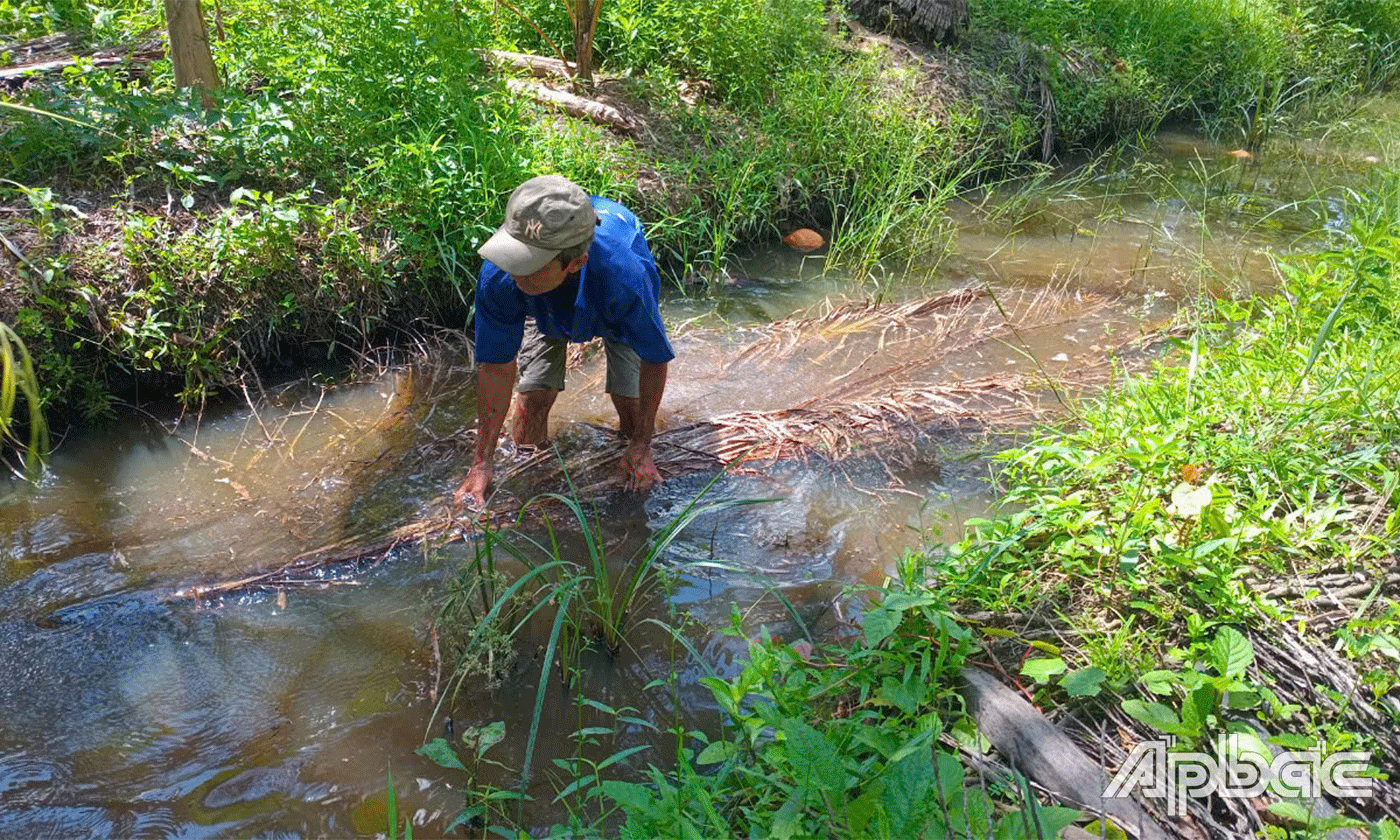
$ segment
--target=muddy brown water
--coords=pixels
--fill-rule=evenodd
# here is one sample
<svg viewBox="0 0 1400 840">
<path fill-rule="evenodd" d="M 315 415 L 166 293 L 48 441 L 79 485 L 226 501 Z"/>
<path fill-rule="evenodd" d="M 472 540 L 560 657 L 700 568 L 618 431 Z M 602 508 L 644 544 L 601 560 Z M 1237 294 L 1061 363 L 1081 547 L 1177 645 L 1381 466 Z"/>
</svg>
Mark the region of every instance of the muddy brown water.
<svg viewBox="0 0 1400 840">
<path fill-rule="evenodd" d="M 402 548 L 375 564 L 323 570 L 315 587 L 244 593 L 210 603 L 168 598 L 178 588 L 275 565 L 308 548 L 424 514 L 466 467 L 470 453 L 451 437 L 472 421 L 472 382 L 462 354 L 447 349 L 417 369 L 390 371 L 372 381 L 331 387 L 316 379 L 286 385 L 250 407 L 235 404 L 192 418 L 140 416 L 64 442 L 39 486 L 13 485 L 0 505 L 0 836 L 348 836 L 383 832 L 385 771 L 393 770 L 401 806 L 428 837 L 461 808 L 461 777 L 417 757 L 441 679 L 427 626 L 450 578 L 472 556 L 469 542 L 430 552 Z M 1342 225 L 1339 187 L 1365 184 L 1385 150 L 1361 131 L 1281 147 L 1261 160 L 1242 162 L 1187 132 L 1164 132 L 1147 152 L 970 197 L 950 208 L 956 234 L 950 248 L 903 278 L 856 284 L 813 256 L 782 249 L 748 255 L 742 282 L 707 298 L 676 297 L 665 304 L 669 323 L 682 325 L 661 422 L 676 423 L 734 410 L 787 408 L 829 384 L 851 362 L 803 352 L 750 370 L 725 364 L 771 322 L 873 294 L 898 302 L 979 283 L 1005 294 L 1048 286 L 1113 297 L 1109 309 L 1074 315 L 940 363 L 941 375 L 959 379 L 1043 367 L 1051 372 L 1171 318 L 1183 300 L 1203 290 L 1267 288 L 1275 255 L 1317 242 L 1315 230 Z M 714 712 L 695 680 L 709 668 L 732 674 L 745 642 L 719 632 L 737 611 L 747 634 L 764 625 L 786 638 L 839 625 L 833 604 L 845 586 L 880 583 L 901 553 L 925 540 L 951 540 L 992 502 L 988 457 L 1004 440 L 930 435 L 909 465 L 784 463 L 725 478 L 711 492 L 713 498 L 775 498 L 773 503 L 701 518 L 668 551 L 673 584 L 641 605 L 638 617 L 691 618 L 686 634 L 705 661 L 697 662 L 654 625 L 638 626 L 618 656 L 589 656 L 578 691 L 661 727 L 714 728 Z M 492 684 L 469 680 L 450 710 L 453 731 L 504 720 L 509 736 L 488 755 L 514 769 L 523 757 L 543 638 L 529 637 Z M 619 557 L 644 542 L 702 489 L 709 475 L 674 477 L 650 496 L 594 500 L 607 543 Z M 557 685 L 548 693 L 528 820 L 541 826 L 564 817 L 550 801 L 567 780 L 550 760 L 571 754 L 567 735 L 586 721 Z M 596 363 L 573 374 L 551 424 L 564 455 L 586 451 L 612 420 Z M 655 743 L 640 724 L 623 724 L 596 749 L 602 756 L 629 744 Z M 645 686 L 676 673 L 680 709 L 669 691 Z M 631 761 L 664 763 L 664 750 L 651 749 Z M 1394 103 L 1383 103 L 1373 117 L 1395 120 Z"/>
</svg>

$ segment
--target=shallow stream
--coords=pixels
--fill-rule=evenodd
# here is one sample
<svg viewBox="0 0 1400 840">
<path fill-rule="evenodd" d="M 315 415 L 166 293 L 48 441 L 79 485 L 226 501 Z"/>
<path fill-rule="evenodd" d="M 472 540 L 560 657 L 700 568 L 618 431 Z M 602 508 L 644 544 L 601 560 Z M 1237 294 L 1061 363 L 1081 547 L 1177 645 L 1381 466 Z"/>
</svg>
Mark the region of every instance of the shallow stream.
<svg viewBox="0 0 1400 840">
<path fill-rule="evenodd" d="M 313 377 L 193 417 L 134 415 L 113 427 L 64 441 L 39 487 L 13 485 L 0 507 L 0 836 L 339 836 L 383 832 L 385 771 L 393 770 L 401 807 L 430 837 L 461 809 L 460 778 L 415 755 L 451 664 L 438 662 L 452 639 L 429 628 L 449 579 L 473 555 L 470 541 L 435 550 L 397 548 L 375 563 L 324 570 L 311 586 L 248 592 L 210 601 L 172 596 L 178 590 L 279 565 L 303 551 L 429 514 L 467 466 L 471 452 L 453 435 L 473 423 L 473 384 L 463 351 L 445 347 L 420 365 L 347 385 Z M 859 283 L 823 268 L 822 257 L 778 248 L 745 257 L 733 283 L 708 296 L 674 295 L 664 308 L 678 347 L 661 419 L 664 427 L 740 409 L 762 411 L 796 405 L 871 359 L 918 358 L 918 341 L 888 347 L 866 335 L 751 363 L 735 359 L 774 322 L 876 295 L 891 305 L 962 287 L 989 288 L 1002 297 L 1054 288 L 1063 311 L 1045 324 L 937 361 L 936 375 L 956 380 L 1014 373 L 1052 375 L 1171 319 L 1182 303 L 1201 291 L 1265 289 L 1274 281 L 1273 257 L 1320 241 L 1317 231 L 1346 224 L 1337 199 L 1343 187 L 1367 183 L 1384 152 L 1357 140 L 1293 143 L 1250 161 L 1188 133 L 1168 131 L 1147 150 L 966 198 L 951 208 L 951 246 L 900 279 Z M 1005 439 L 939 432 L 920 439 L 915 457 L 896 467 L 857 457 L 834 468 L 817 461 L 769 464 L 721 479 L 711 497 L 779 500 L 700 519 L 669 550 L 673 587 L 642 604 L 638 618 L 691 619 L 686 634 L 707 662 L 700 664 L 654 625 L 639 625 L 617 656 L 590 656 L 581 691 L 665 729 L 678 715 L 669 692 L 644 687 L 678 671 L 682 719 L 690 726 L 713 727 L 714 715 L 694 680 L 708 667 L 730 673 L 744 640 L 719 633 L 737 610 L 747 634 L 764 625 L 783 637 L 840 629 L 844 588 L 880 582 L 903 551 L 925 540 L 951 540 L 993 501 L 988 457 Z M 532 639 L 491 683 L 474 677 L 450 709 L 454 731 L 504 720 L 508 736 L 489 756 L 518 769 L 542 652 Z M 592 500 L 609 550 L 624 557 L 677 513 L 712 476 L 675 476 L 653 494 Z M 612 420 L 596 360 L 573 373 L 551 423 L 564 458 L 589 450 Z M 530 816 L 541 825 L 563 817 L 547 804 L 566 782 L 549 761 L 569 754 L 568 733 L 587 724 L 561 690 L 549 691 Z M 600 747 L 602 754 L 648 737 L 640 724 L 626 724 Z M 539 490 L 527 481 L 508 489 L 519 499 Z"/>
</svg>

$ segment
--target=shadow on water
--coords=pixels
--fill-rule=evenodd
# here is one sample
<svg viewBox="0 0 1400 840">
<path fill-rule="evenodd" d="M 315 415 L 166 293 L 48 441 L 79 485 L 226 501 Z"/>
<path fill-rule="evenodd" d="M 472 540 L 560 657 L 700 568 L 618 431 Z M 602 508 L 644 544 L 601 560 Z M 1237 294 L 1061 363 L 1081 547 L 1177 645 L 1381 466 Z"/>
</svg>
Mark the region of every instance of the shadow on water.
<svg viewBox="0 0 1400 840">
<path fill-rule="evenodd" d="M 349 386 L 297 382 L 250 406 L 231 405 L 178 421 L 136 420 L 65 444 L 39 488 L 16 488 L 0 505 L 0 710 L 0 836 L 266 836 L 371 834 L 384 829 L 383 779 L 392 767 L 402 806 L 426 829 L 444 826 L 461 808 L 460 780 L 415 755 L 445 675 L 427 629 L 447 581 L 472 557 L 471 544 L 400 548 L 354 575 L 330 569 L 302 589 L 240 593 L 213 604 L 162 599 L 179 586 L 278 566 L 298 553 L 428 514 L 466 468 L 475 386 L 461 349 Z M 1063 175 L 1021 194 L 1012 185 L 953 207 L 956 241 L 930 271 L 879 291 L 896 303 L 962 287 L 989 288 L 1011 300 L 1018 291 L 1063 288 L 1065 312 L 1044 325 L 924 363 L 929 376 L 966 379 L 1007 371 L 1068 370 L 1086 353 L 1161 324 L 1199 290 L 1269 286 L 1272 254 L 1305 245 L 1312 230 L 1343 224 L 1323 189 L 1367 178 L 1366 149 L 1311 143 L 1248 167 L 1200 139 L 1176 132 L 1139 158 Z M 784 639 L 849 630 L 844 593 L 885 579 L 900 554 L 928 539 L 952 541 L 993 502 L 988 455 L 1007 444 L 980 436 L 926 435 L 898 466 L 869 457 L 749 464 L 712 488 L 712 499 L 773 498 L 773 503 L 700 517 L 662 558 L 670 581 L 636 611 L 679 627 L 702 656 L 699 662 L 658 626 L 637 621 L 617 655 L 589 655 L 576 691 L 657 727 L 713 728 L 716 719 L 708 692 L 696 684 L 708 667 L 729 674 L 761 626 Z M 781 251 L 751 255 L 739 277 L 710 297 L 672 300 L 666 318 L 683 327 L 661 422 L 664 427 L 733 410 L 786 408 L 866 364 L 904 364 L 930 352 L 912 331 L 904 345 L 866 334 L 834 335 L 751 365 L 730 364 L 776 322 L 866 295 L 816 259 Z M 548 628 L 531 626 L 513 661 L 465 686 L 450 706 L 453 730 L 504 720 L 509 736 L 491 755 L 508 768 L 520 767 Z M 675 476 L 653 494 L 594 500 L 606 540 L 621 557 L 651 537 L 704 487 L 710 475 Z M 547 693 L 530 818 L 539 825 L 563 816 L 547 804 L 567 781 L 551 760 L 572 756 L 571 732 L 604 723 L 556 682 Z M 552 421 L 565 461 L 593 450 L 613 419 L 596 360 L 574 372 Z M 662 741 L 641 722 L 624 724 L 596 747 L 601 757 L 623 744 L 653 744 L 631 763 L 666 762 Z M 552 487 L 523 478 L 508 491 L 520 500 Z M 1322 157 L 1344 162 L 1327 185 L 1314 181 Z M 741 633 L 725 635 L 736 614 Z M 1103 307 L 1076 312 L 1090 298 Z"/>
</svg>

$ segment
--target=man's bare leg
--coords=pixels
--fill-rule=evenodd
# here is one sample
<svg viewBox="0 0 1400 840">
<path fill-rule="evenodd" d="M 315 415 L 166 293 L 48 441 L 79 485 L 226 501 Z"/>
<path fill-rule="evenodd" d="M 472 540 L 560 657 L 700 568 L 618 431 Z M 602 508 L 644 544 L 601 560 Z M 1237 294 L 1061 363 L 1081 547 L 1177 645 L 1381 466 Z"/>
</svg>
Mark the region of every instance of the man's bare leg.
<svg viewBox="0 0 1400 840">
<path fill-rule="evenodd" d="M 515 402 L 516 406 L 512 429 L 513 438 L 516 444 L 537 446 L 543 444 L 547 438 L 549 414 L 559 392 L 552 390 L 542 389 L 517 393 Z"/>
<path fill-rule="evenodd" d="M 621 436 L 630 440 L 636 431 L 639 420 L 640 410 L 640 399 L 633 397 L 627 397 L 609 393 L 618 415 L 618 429 Z"/>
</svg>

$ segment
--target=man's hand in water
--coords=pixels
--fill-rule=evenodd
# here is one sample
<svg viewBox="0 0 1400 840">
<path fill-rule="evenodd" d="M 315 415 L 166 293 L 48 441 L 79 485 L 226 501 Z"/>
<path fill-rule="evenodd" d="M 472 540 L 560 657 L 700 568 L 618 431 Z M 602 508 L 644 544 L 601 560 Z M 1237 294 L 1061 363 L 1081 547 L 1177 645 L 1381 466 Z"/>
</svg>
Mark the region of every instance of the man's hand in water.
<svg viewBox="0 0 1400 840">
<path fill-rule="evenodd" d="M 661 483 L 662 479 L 654 463 L 650 443 L 630 443 L 622 455 L 620 467 L 626 480 L 626 489 L 637 491 L 645 491 Z"/>
<path fill-rule="evenodd" d="M 491 463 L 480 463 L 473 465 L 462 483 L 454 493 L 454 504 L 461 506 L 467 504 L 481 508 L 485 507 L 487 496 L 491 488 L 493 476 L 493 469 Z"/>
</svg>

